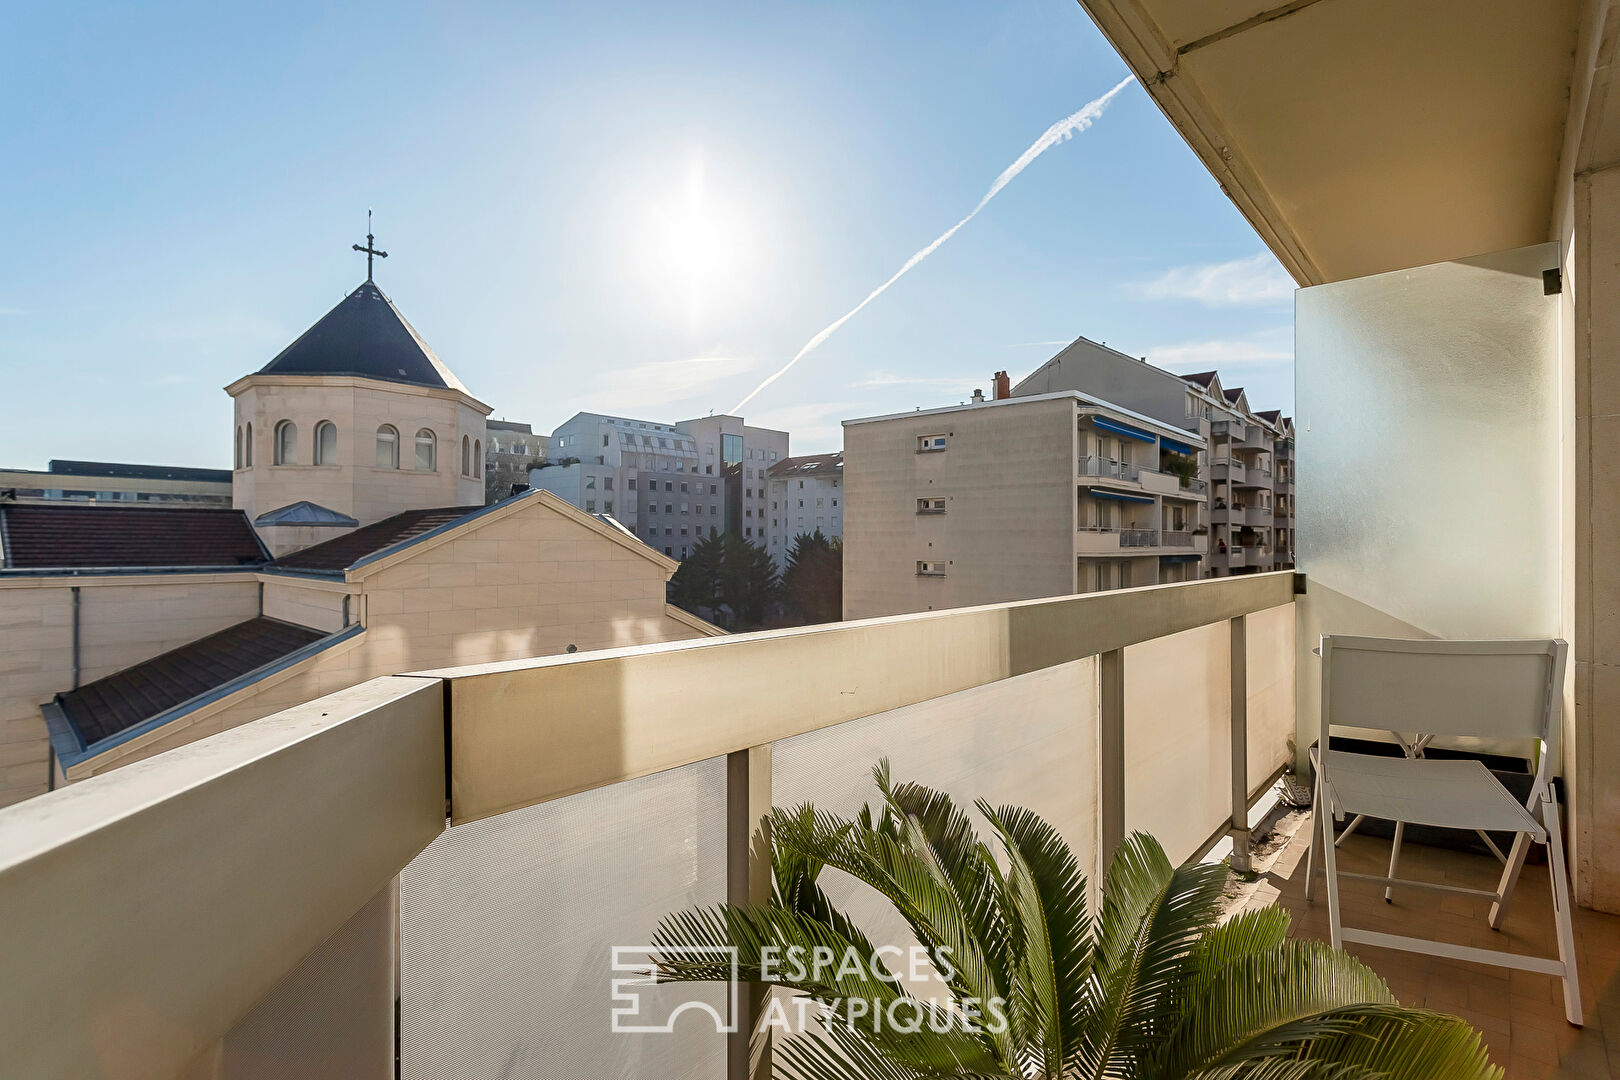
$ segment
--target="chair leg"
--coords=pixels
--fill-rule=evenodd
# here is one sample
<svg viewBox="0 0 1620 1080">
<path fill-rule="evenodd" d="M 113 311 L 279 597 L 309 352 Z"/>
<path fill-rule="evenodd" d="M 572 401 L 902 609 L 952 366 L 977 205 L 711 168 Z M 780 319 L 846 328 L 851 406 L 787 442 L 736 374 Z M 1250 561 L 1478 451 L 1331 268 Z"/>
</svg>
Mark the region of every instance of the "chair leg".
<svg viewBox="0 0 1620 1080">
<path fill-rule="evenodd" d="M 1314 883 L 1322 825 L 1321 806 L 1321 782 L 1319 772 L 1314 787 L 1311 814 L 1311 837 L 1308 851 L 1305 884 L 1305 898 L 1308 903 L 1314 901 Z"/>
<path fill-rule="evenodd" d="M 1404 822 L 1397 821 L 1395 825 L 1393 842 L 1387 877 L 1391 878 L 1395 877 L 1404 834 Z M 1386 903 L 1392 903 L 1392 886 L 1386 886 L 1384 896 Z"/>
<path fill-rule="evenodd" d="M 1558 809 L 1555 797 L 1550 794 L 1543 804 L 1541 816 L 1548 835 L 1549 864 L 1559 955 L 1564 968 L 1563 983 L 1567 1021 L 1579 1027 L 1584 1023 L 1575 952 L 1572 914 Z"/>
<path fill-rule="evenodd" d="M 1342 948 L 1342 938 L 1339 905 L 1339 895 L 1336 868 L 1336 851 L 1331 839 L 1332 819 L 1331 808 L 1327 808 L 1327 814 L 1323 816 L 1324 840 L 1322 851 L 1329 913 L 1330 943 L 1335 948 Z"/>
<path fill-rule="evenodd" d="M 1492 904 L 1489 916 L 1489 924 L 1493 930 L 1499 930 L 1507 912 L 1525 860 L 1531 837 L 1526 833 L 1518 833 L 1511 847 L 1497 889 L 1500 899 Z"/>
<path fill-rule="evenodd" d="M 1364 820 L 1366 815 L 1358 814 L 1338 836 L 1334 841 L 1335 846 L 1341 846 L 1345 839 L 1352 835 Z"/>
</svg>

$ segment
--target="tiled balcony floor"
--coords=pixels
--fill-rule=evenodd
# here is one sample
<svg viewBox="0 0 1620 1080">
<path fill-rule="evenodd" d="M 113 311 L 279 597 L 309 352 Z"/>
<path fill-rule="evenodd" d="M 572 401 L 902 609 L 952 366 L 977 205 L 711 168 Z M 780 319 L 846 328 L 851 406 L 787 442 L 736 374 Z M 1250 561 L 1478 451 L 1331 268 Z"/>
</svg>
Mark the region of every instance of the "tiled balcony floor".
<svg viewBox="0 0 1620 1080">
<path fill-rule="evenodd" d="M 1554 977 L 1353 944 L 1347 947 L 1382 976 L 1401 1002 L 1462 1016 L 1482 1032 L 1494 1059 L 1512 1079 L 1620 1077 L 1620 917 L 1577 909 L 1574 920 L 1586 1026 L 1576 1029 L 1564 1020 L 1561 983 Z M 1502 932 L 1491 931 L 1486 921 L 1489 902 L 1479 898 L 1414 889 L 1396 890 L 1393 904 L 1384 903 L 1381 886 L 1368 882 L 1341 882 L 1342 919 L 1347 925 L 1480 947 L 1557 956 L 1546 866 L 1526 866 Z M 1325 891 L 1319 887 L 1314 904 L 1303 898 L 1309 817 L 1295 814 L 1281 828 L 1294 835 L 1268 858 L 1256 858 L 1262 877 L 1250 904 L 1276 902 L 1291 910 L 1295 936 L 1328 938 Z M 1501 867 L 1493 858 L 1406 843 L 1403 847 L 1399 875 L 1494 890 Z M 1339 849 L 1339 869 L 1380 875 L 1388 868 L 1389 840 L 1353 835 Z"/>
</svg>

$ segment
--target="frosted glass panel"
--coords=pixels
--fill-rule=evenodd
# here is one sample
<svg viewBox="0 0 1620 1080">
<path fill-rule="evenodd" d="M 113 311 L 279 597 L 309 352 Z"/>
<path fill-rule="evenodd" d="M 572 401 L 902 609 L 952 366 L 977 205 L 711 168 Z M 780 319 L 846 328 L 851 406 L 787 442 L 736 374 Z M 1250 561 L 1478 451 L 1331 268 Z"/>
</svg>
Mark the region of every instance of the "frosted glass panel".
<svg viewBox="0 0 1620 1080">
<path fill-rule="evenodd" d="M 1310 652 L 1321 632 L 1472 638 L 1552 636 L 1560 629 L 1560 430 L 1558 383 L 1559 296 L 1544 294 L 1543 271 L 1560 265 L 1557 245 L 1548 244 L 1299 290 L 1296 301 L 1297 561 L 1311 583 L 1300 605 L 1298 720 L 1302 747 L 1316 737 L 1319 665 Z"/>
<path fill-rule="evenodd" d="M 806 802 L 848 816 L 876 797 L 870 771 L 879 758 L 888 757 L 895 779 L 915 781 L 945 791 L 977 820 L 973 802 L 982 797 L 994 806 L 1013 804 L 1033 810 L 1063 834 L 1084 868 L 1095 862 L 1097 782 L 1095 750 L 1097 734 L 1096 660 L 1084 659 L 777 742 L 772 753 L 773 802 L 782 807 Z M 870 889 L 836 872 L 828 872 L 821 881 L 829 896 L 855 919 L 875 942 L 910 947 L 914 942 L 901 920 Z M 907 982 L 917 994 L 932 996 L 930 988 Z M 989 839 L 988 827 L 980 819 L 981 835 Z"/>
<path fill-rule="evenodd" d="M 1145 831 L 1156 837 L 1174 863 L 1188 859 L 1231 813 L 1230 728 L 1230 629 L 1224 622 L 1125 648 L 1125 779 L 1127 831 Z"/>
<path fill-rule="evenodd" d="M 724 900 L 724 761 L 717 759 L 450 828 L 413 861 L 401 875 L 401 1075 L 407 1080 L 494 1080 L 579 1077 L 716 1078 L 724 1074 L 724 1038 L 699 1023 L 677 1025 L 673 1034 L 617 1034 L 610 1032 L 611 945 L 646 945 L 659 919 L 667 912 Z M 720 987 L 640 987 L 651 1011 L 659 994 L 699 996 L 724 1010 L 725 995 Z"/>
</svg>

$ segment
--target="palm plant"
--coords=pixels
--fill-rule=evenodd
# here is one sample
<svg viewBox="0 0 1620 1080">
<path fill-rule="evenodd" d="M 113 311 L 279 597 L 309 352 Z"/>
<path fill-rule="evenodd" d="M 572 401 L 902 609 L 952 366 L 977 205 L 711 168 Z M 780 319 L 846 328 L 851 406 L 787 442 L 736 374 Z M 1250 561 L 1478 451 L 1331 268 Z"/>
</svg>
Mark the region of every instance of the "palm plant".
<svg viewBox="0 0 1620 1080">
<path fill-rule="evenodd" d="M 979 838 L 968 815 L 942 793 L 913 783 L 894 784 L 885 761 L 875 771 L 881 805 L 847 820 L 807 805 L 771 814 L 774 897 L 769 907 L 720 906 L 666 916 L 655 937 L 661 980 L 714 981 L 729 978 L 731 967 L 681 950 L 693 946 L 732 946 L 741 979 L 806 994 L 819 1005 L 824 1036 L 798 1035 L 776 1044 L 774 1071 L 795 1080 L 916 1080 L 941 1077 L 1331 1080 L 1499 1078 L 1475 1032 L 1461 1019 L 1399 1006 L 1382 981 L 1358 960 L 1319 942 L 1288 939 L 1288 913 L 1276 908 L 1244 912 L 1221 924 L 1218 917 L 1225 867 L 1192 863 L 1174 868 L 1154 838 L 1136 833 L 1121 846 L 1104 878 L 1100 915 L 1088 912 L 1087 881 L 1074 854 L 1054 828 L 1026 809 L 975 804 L 993 831 L 999 853 Z M 953 1000 L 944 1005 L 911 997 L 861 928 L 831 902 L 817 880 L 827 866 L 848 873 L 886 898 L 933 961 Z M 783 963 L 794 947 L 809 958 L 819 946 L 838 966 Z"/>
</svg>

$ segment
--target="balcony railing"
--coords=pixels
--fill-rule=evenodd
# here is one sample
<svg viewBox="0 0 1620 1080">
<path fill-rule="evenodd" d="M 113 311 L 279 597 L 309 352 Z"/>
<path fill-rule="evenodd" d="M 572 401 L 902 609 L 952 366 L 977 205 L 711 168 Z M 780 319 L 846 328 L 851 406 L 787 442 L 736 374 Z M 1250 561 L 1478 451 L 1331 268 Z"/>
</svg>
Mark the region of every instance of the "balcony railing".
<svg viewBox="0 0 1620 1080">
<path fill-rule="evenodd" d="M 1162 546 L 1169 547 L 1192 547 L 1194 542 L 1194 534 L 1190 531 L 1163 531 L 1162 536 Z"/>
<path fill-rule="evenodd" d="M 1218 481 L 1225 480 L 1234 483 L 1243 483 L 1247 476 L 1247 470 L 1243 463 L 1233 458 L 1223 458 L 1215 461 L 1212 468 L 1213 478 Z"/>
<path fill-rule="evenodd" d="M 1130 482 L 1139 482 L 1143 468 L 1133 464 L 1093 455 L 1080 457 L 1079 462 L 1079 471 L 1080 475 L 1107 477 Z"/>
<path fill-rule="evenodd" d="M 1159 531 L 1150 529 L 1121 529 L 1120 534 L 1120 542 L 1122 547 L 1154 547 L 1159 545 Z"/>
<path fill-rule="evenodd" d="M 49 1076 L 176 1075 L 204 1059 L 252 1059 L 263 1071 L 300 1076 L 341 1048 L 348 1076 L 393 1070 L 395 987 L 401 1077 L 497 1076 L 521 1059 L 524 1075 L 721 1074 L 748 1039 L 690 1032 L 644 1039 L 609 1033 L 612 946 L 643 944 L 666 911 L 769 895 L 769 858 L 755 828 L 768 806 L 805 801 L 848 813 L 870 794 L 869 766 L 888 754 L 896 775 L 1036 810 L 1066 834 L 1093 878 L 1130 828 L 1153 832 L 1177 861 L 1231 839 L 1237 863 L 1245 862 L 1250 806 L 1289 757 L 1294 725 L 1293 573 L 1235 577 L 379 678 L 0 811 L 0 1015 L 7 1017 L 7 1075 Z M 578 1019 L 567 1039 L 555 1038 L 559 1016 Z M 659 987 L 640 988 L 655 1009 Z"/>
</svg>

